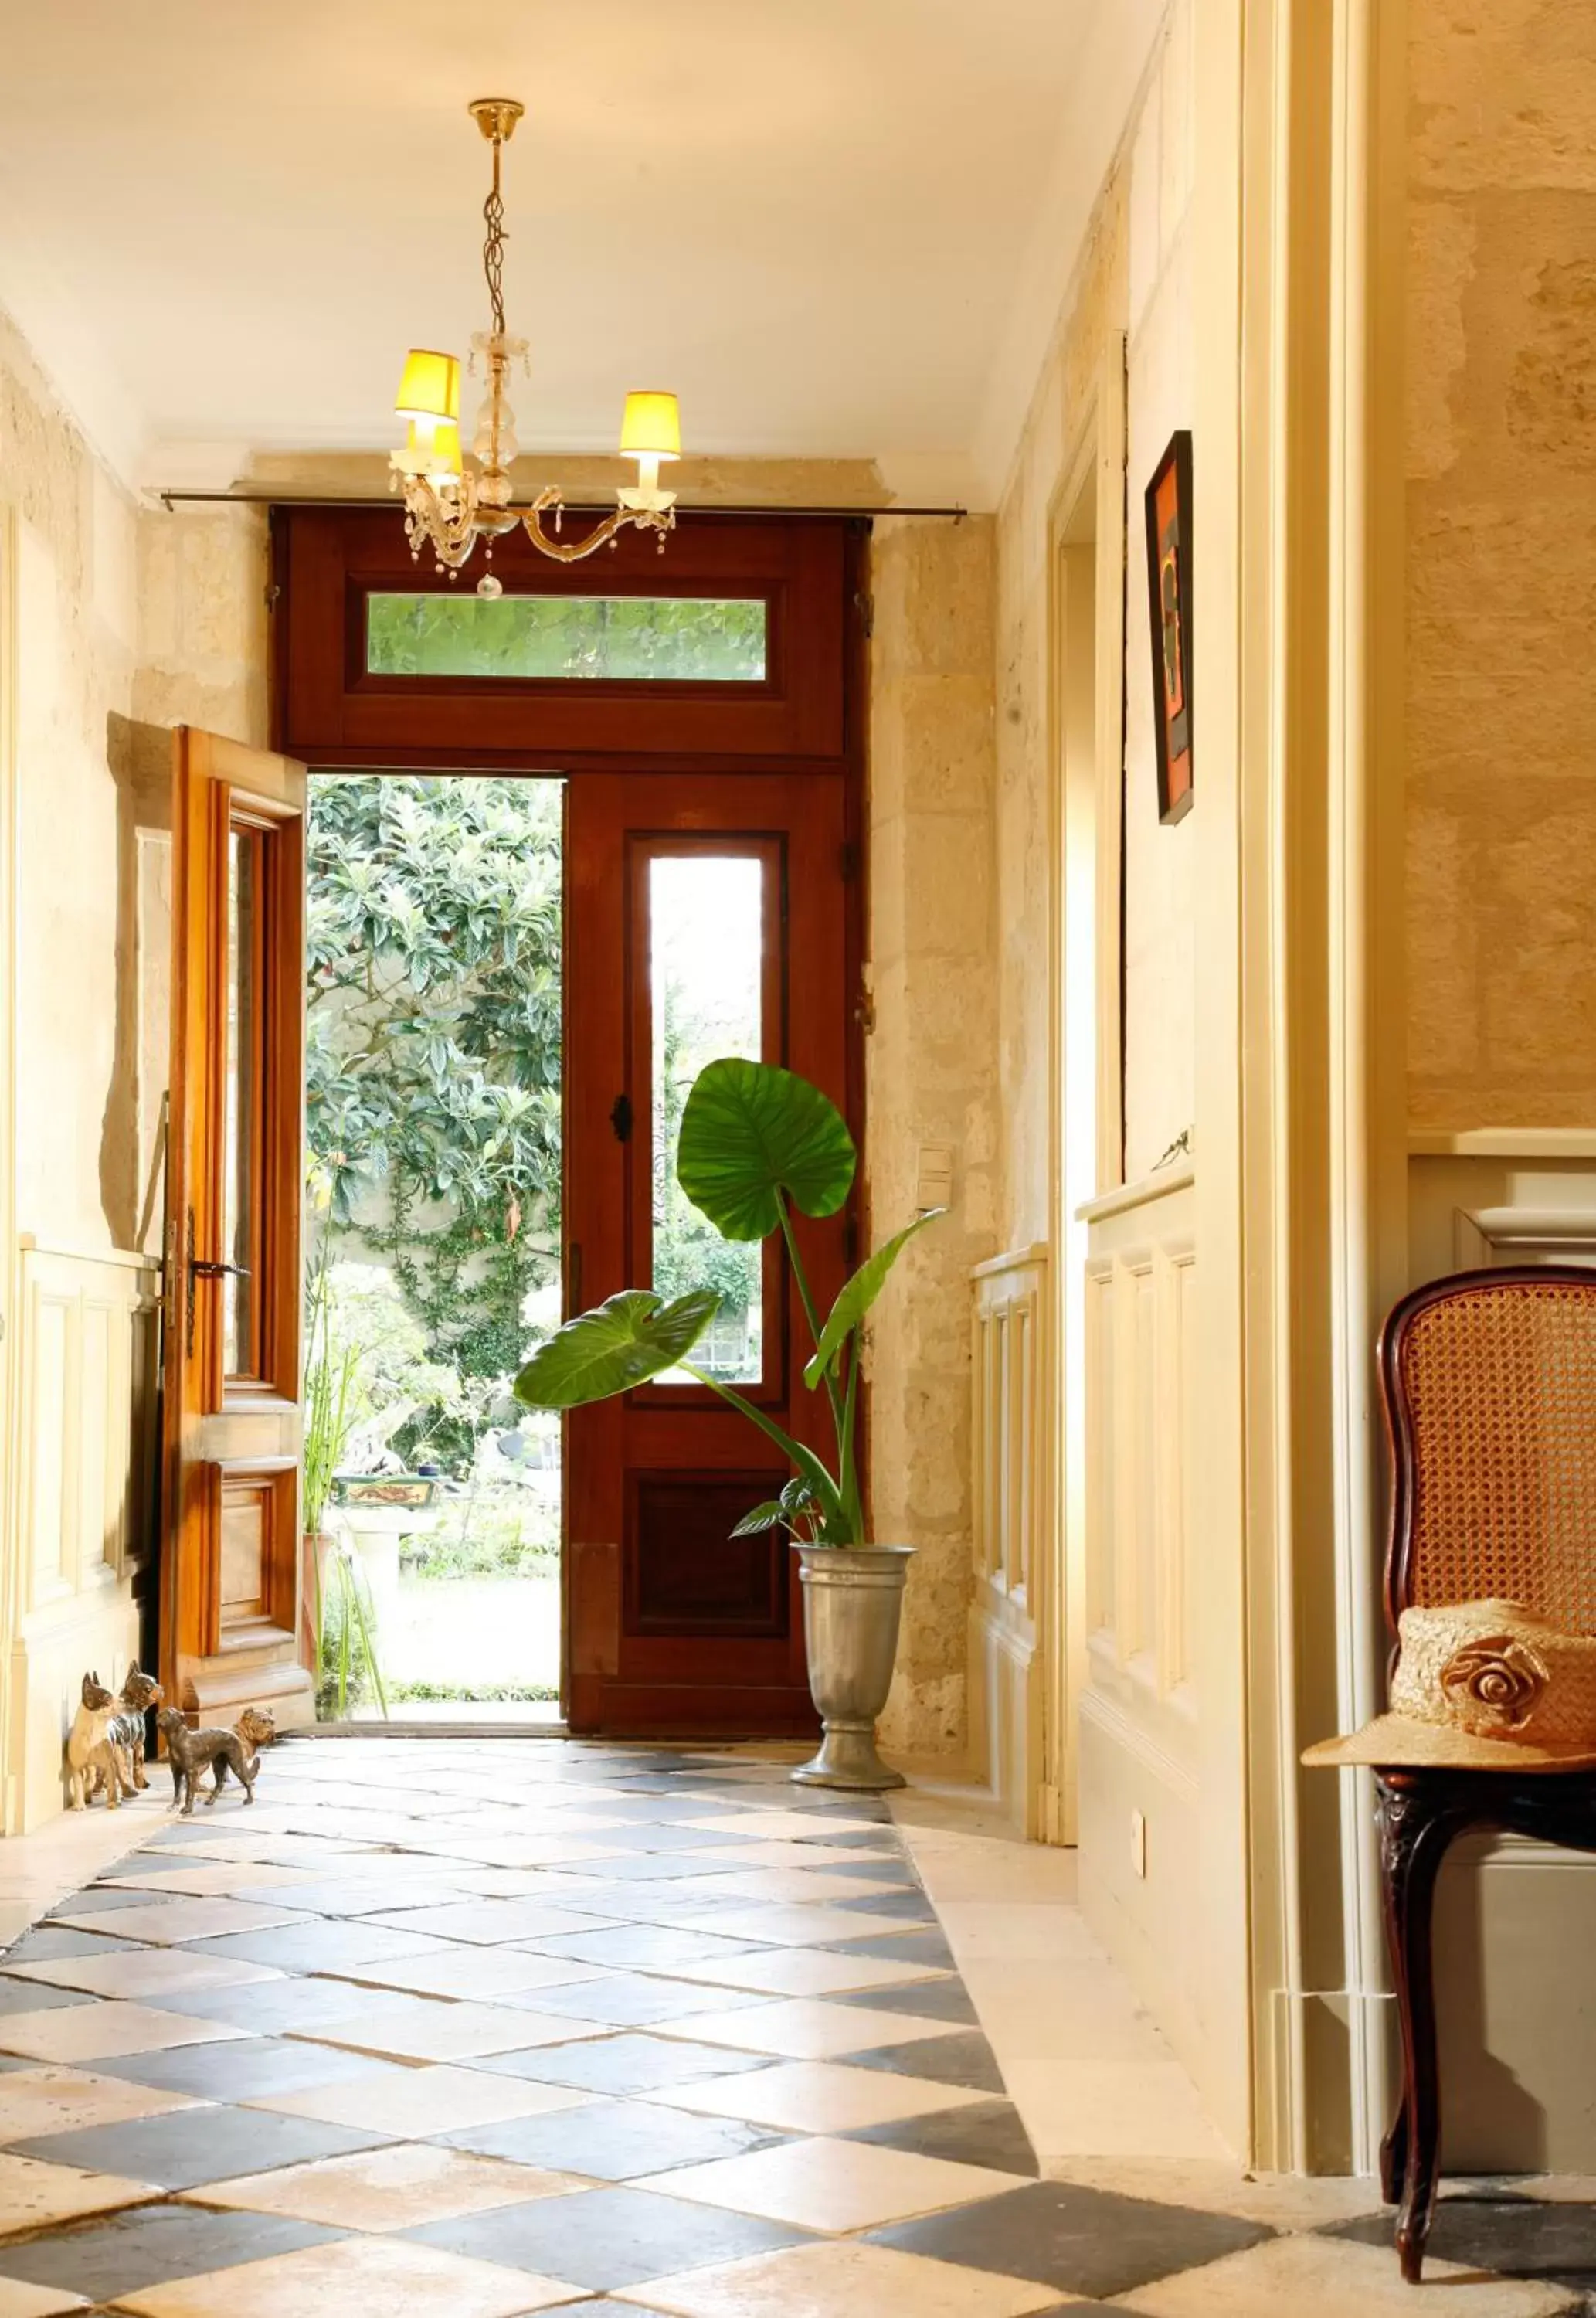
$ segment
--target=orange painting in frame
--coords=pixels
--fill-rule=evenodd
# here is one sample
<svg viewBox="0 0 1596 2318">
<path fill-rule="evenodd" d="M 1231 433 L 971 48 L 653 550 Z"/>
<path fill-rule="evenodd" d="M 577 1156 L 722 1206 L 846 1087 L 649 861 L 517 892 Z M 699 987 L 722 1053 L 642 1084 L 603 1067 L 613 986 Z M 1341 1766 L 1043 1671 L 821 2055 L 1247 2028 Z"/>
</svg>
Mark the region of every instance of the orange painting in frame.
<svg viewBox="0 0 1596 2318">
<path fill-rule="evenodd" d="M 1182 820 L 1193 803 L 1192 512 L 1192 436 L 1182 429 L 1173 436 L 1145 492 L 1149 590 L 1160 822 L 1168 826 Z"/>
</svg>

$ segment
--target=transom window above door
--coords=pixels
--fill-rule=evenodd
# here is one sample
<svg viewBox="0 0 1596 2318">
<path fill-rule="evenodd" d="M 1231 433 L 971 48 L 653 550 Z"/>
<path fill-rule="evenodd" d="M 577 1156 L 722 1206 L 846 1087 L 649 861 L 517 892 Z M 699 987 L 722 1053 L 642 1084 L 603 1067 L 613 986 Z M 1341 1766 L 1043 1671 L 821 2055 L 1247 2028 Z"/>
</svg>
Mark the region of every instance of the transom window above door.
<svg viewBox="0 0 1596 2318">
<path fill-rule="evenodd" d="M 385 677 L 653 683 L 763 684 L 767 677 L 770 606 L 766 598 L 516 593 L 497 597 L 437 593 L 372 591 L 366 597 L 365 665 L 367 674 Z"/>
<path fill-rule="evenodd" d="M 857 741 L 864 688 L 847 642 L 850 607 L 862 588 L 862 527 L 847 518 L 683 514 L 665 571 L 648 541 L 628 534 L 589 563 L 551 566 L 516 534 L 495 544 L 499 596 L 482 597 L 411 558 L 387 508 L 291 507 L 273 510 L 277 728 L 290 750 L 311 762 L 352 768 L 426 762 L 435 769 L 605 769 L 688 759 L 730 772 L 783 765 L 841 771 Z"/>
</svg>

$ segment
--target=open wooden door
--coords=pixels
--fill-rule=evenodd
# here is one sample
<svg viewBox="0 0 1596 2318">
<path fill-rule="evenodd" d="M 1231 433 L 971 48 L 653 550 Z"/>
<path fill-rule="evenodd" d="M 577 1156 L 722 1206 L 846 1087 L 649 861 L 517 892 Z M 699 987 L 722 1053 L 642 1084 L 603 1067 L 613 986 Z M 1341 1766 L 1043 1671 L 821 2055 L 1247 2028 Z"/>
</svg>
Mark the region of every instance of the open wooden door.
<svg viewBox="0 0 1596 2318">
<path fill-rule="evenodd" d="M 313 1719 L 313 1685 L 301 1610 L 300 1481 L 304 957 L 305 771 L 298 763 L 182 727 L 175 734 L 173 915 L 174 949 L 165 1376 L 165 1495 L 159 1671 L 168 1700 L 203 1721 L 231 1721 L 247 1703 L 270 1706 L 281 1726 Z"/>
</svg>

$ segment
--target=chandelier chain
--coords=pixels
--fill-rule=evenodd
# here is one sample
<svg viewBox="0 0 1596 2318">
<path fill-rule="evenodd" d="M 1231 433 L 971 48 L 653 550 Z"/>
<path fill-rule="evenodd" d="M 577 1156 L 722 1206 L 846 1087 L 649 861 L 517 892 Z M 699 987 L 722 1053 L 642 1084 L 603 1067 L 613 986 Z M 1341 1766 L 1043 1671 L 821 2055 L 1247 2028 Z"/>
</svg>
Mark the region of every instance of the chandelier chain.
<svg viewBox="0 0 1596 2318">
<path fill-rule="evenodd" d="M 501 162 L 502 139 L 497 134 L 492 138 L 493 175 L 491 190 L 484 204 L 483 215 L 488 230 L 483 251 L 484 272 L 492 308 L 494 333 L 503 335 L 506 326 L 502 281 L 504 256 L 504 205 L 501 191 Z"/>
</svg>

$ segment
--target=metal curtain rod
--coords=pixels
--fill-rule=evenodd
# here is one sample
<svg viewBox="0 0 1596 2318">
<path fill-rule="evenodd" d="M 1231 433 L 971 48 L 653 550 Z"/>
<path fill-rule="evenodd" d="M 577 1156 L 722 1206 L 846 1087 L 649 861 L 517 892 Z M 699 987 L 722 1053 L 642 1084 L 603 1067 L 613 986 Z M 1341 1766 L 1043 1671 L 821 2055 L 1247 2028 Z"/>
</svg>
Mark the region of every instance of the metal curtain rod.
<svg viewBox="0 0 1596 2318">
<path fill-rule="evenodd" d="M 967 518 L 970 510 L 962 506 L 842 506 L 838 507 L 723 504 L 693 505 L 677 503 L 681 516 L 776 516 L 814 518 L 865 517 L 893 516 L 950 519 L 958 523 Z M 164 489 L 155 494 L 169 512 L 181 503 L 232 504 L 349 509 L 382 507 L 399 513 L 399 504 L 389 496 L 296 495 L 270 490 L 213 490 Z M 601 511 L 601 502 L 566 501 L 566 511 L 576 514 Z"/>
</svg>

